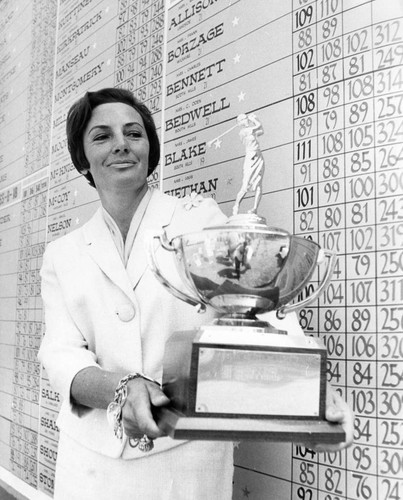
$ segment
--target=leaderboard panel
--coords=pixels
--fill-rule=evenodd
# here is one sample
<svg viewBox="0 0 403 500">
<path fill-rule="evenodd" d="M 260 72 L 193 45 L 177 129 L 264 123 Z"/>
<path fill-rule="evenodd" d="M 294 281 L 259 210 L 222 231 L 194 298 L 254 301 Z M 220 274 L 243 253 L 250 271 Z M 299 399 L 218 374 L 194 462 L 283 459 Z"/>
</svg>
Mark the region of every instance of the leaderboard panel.
<svg viewBox="0 0 403 500">
<path fill-rule="evenodd" d="M 264 133 L 260 138 L 260 145 L 266 161 L 266 172 L 261 210 L 267 214 L 269 224 L 277 224 L 274 208 L 279 201 L 288 208 L 288 214 L 292 215 L 292 128 L 285 119 L 292 115 L 292 78 L 290 65 L 287 61 L 291 50 L 291 22 L 287 2 L 275 2 L 270 10 L 265 1 L 254 1 L 252 12 L 249 3 L 241 0 L 232 2 L 175 2 L 168 10 L 167 31 L 165 105 L 164 114 L 164 192 L 181 197 L 194 193 L 214 197 L 229 215 L 241 182 L 244 152 L 236 120 L 241 113 L 256 113 L 263 126 Z M 292 217 L 281 219 L 282 226 L 292 230 Z M 245 202 L 246 208 L 251 208 L 250 200 Z"/>
<path fill-rule="evenodd" d="M 67 149 L 65 126 L 67 112 L 71 104 L 88 90 L 100 85 L 112 85 L 114 53 L 114 22 L 117 12 L 112 2 L 98 1 L 88 1 L 76 2 L 67 0 L 58 4 L 57 37 L 54 48 L 55 56 L 51 145 L 48 183 L 49 181 L 47 220 L 47 243 L 79 227 L 90 217 L 97 204 L 96 190 L 90 188 L 71 163 Z M 41 377 L 41 388 L 38 467 L 39 488 L 51 496 L 54 488 L 54 473 L 57 456 L 59 429 L 56 422 L 61 402 L 60 394 L 53 390 L 48 381 L 46 371 L 42 368 Z"/>
<path fill-rule="evenodd" d="M 315 307 L 301 311 L 301 320 L 310 331 L 320 334 L 328 348 L 328 379 L 349 403 L 355 413 L 355 443 L 345 452 L 325 455 L 325 461 L 300 447 L 295 447 L 293 455 L 293 494 L 298 497 L 333 498 L 340 496 L 357 499 L 375 498 L 384 499 L 398 498 L 403 495 L 402 428 L 403 376 L 402 295 L 396 284 L 402 282 L 403 153 L 403 67 L 403 5 L 399 2 L 370 2 L 346 0 L 335 2 L 293 2 L 294 165 L 296 178 L 294 205 L 294 232 L 311 238 L 338 253 L 339 258 L 332 282 Z"/>
<path fill-rule="evenodd" d="M 293 445 L 291 451 L 275 445 L 276 463 L 271 456 L 271 448 L 245 446 L 237 461 L 242 467 L 237 478 L 239 498 L 264 495 L 264 491 L 273 491 L 273 498 L 333 500 L 340 499 L 397 499 L 403 497 L 403 359 L 402 260 L 403 128 L 402 109 L 403 89 L 403 3 L 396 1 L 389 2 L 352 0 L 294 0 L 289 7 L 291 47 L 289 62 L 292 81 L 292 109 L 288 125 L 293 131 L 293 232 L 335 251 L 339 257 L 332 282 L 316 304 L 299 312 L 300 322 L 307 334 L 321 336 L 328 349 L 327 379 L 349 403 L 355 414 L 353 446 L 344 452 L 318 454 L 303 446 Z M 302 294 L 308 296 L 315 286 L 311 283 Z M 259 470 L 259 475 L 244 471 Z"/>
<path fill-rule="evenodd" d="M 97 191 L 76 170 L 72 163 L 67 149 L 65 129 L 67 112 L 71 105 L 86 92 L 106 87 L 119 87 L 131 90 L 152 109 L 156 124 L 160 122 L 161 99 L 162 57 L 162 44 L 164 9 L 160 1 L 143 0 L 93 1 L 84 2 L 66 1 L 59 5 L 55 68 L 53 122 L 49 176 L 47 239 L 48 243 L 79 227 L 87 221 L 99 206 Z M 43 369 L 41 383 L 42 390 L 41 411 L 39 468 L 45 492 L 52 494 L 59 432 L 56 422 L 60 405 L 60 395 L 53 391 Z M 154 174 L 151 184 L 155 189 L 159 187 L 159 171 Z M 156 85 L 150 90 L 151 81 Z"/>
<path fill-rule="evenodd" d="M 36 355 L 43 335 L 39 275 L 46 238 L 46 227 L 49 153 L 51 122 L 53 74 L 56 13 L 56 2 L 38 1 L 2 2 L 0 8 L 1 14 L 0 127 L 1 152 L 0 157 L 0 311 L 1 353 L 0 445 L 1 466 L 35 488 L 39 488 L 38 469 L 38 433 L 40 414 L 40 366 Z"/>
<path fill-rule="evenodd" d="M 71 164 L 66 145 L 65 122 L 68 109 L 74 101 L 88 90 L 117 86 L 133 89 L 138 81 L 120 81 L 118 56 L 121 52 L 122 27 L 127 19 L 133 23 L 126 30 L 128 37 L 140 27 L 144 36 L 138 42 L 146 54 L 150 75 L 138 97 L 145 100 L 144 89 L 148 92 L 148 104 L 153 111 L 156 124 L 160 124 L 163 31 L 164 3 L 146 0 L 113 2 L 93 0 L 48 2 L 38 1 L 1 2 L 2 12 L 0 50 L 2 65 L 0 72 L 0 138 L 1 142 L 0 167 L 0 287 L 1 349 L 0 362 L 1 380 L 0 427 L 1 467 L 10 471 L 29 485 L 51 496 L 53 492 L 59 430 L 56 421 L 61 402 L 60 395 L 50 387 L 45 371 L 41 370 L 36 356 L 43 333 L 43 314 L 41 301 L 39 272 L 45 244 L 84 224 L 98 207 L 98 196 Z M 152 187 L 159 188 L 159 172 L 154 175 Z M 139 60 L 133 76 L 140 67 L 144 70 L 143 60 Z M 132 48 L 133 40 L 128 39 L 125 43 L 128 49 Z M 159 25 L 158 38 L 152 38 Z M 152 91 L 148 88 L 152 79 L 154 85 Z"/>
</svg>

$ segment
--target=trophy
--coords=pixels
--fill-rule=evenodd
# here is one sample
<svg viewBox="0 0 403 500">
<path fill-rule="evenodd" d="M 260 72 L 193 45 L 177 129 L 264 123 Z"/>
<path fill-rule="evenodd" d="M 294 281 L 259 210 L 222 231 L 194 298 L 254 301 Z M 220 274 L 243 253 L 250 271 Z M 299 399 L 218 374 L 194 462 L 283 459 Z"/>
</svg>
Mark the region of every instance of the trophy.
<svg viewBox="0 0 403 500">
<path fill-rule="evenodd" d="M 169 241 L 165 233 L 154 235 L 150 242 L 149 255 L 151 268 L 158 279 L 173 295 L 203 311 L 209 306 L 219 313 L 214 321 L 194 330 L 175 332 L 167 343 L 163 364 L 163 390 L 170 399 L 170 406 L 158 410 L 157 423 L 174 439 L 202 439 L 235 440 L 252 439 L 282 441 L 335 443 L 344 441 L 345 435 L 340 425 L 327 422 L 325 418 L 326 383 L 326 348 L 318 338 L 279 329 L 258 315 L 273 311 L 279 319 L 315 301 L 331 280 L 336 256 L 309 239 L 295 236 L 281 229 L 267 226 L 265 219 L 256 213 L 260 199 L 264 164 L 257 137 L 263 130 L 255 115 L 239 115 L 237 119 L 241 139 L 246 148 L 242 186 L 238 193 L 232 215 L 225 224 L 178 236 Z M 156 240 L 163 251 L 172 253 L 184 286 L 181 290 L 167 278 L 156 257 Z M 326 267 L 315 291 L 304 299 L 302 293 L 319 264 Z M 255 194 L 253 207 L 249 213 L 239 214 L 239 206 L 246 193 L 253 190 Z M 208 144 L 218 144 L 220 136 Z"/>
</svg>

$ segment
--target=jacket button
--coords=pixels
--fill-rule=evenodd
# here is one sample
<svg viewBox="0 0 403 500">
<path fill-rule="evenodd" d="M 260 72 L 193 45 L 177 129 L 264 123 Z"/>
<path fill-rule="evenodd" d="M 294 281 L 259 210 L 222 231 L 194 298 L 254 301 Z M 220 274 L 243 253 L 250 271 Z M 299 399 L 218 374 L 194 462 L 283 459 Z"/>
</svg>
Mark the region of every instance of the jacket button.
<svg viewBox="0 0 403 500">
<path fill-rule="evenodd" d="M 116 313 L 121 321 L 125 322 L 129 322 L 130 321 L 134 318 L 135 314 L 135 310 L 131 305 L 125 304 L 123 305 L 117 306 Z"/>
</svg>

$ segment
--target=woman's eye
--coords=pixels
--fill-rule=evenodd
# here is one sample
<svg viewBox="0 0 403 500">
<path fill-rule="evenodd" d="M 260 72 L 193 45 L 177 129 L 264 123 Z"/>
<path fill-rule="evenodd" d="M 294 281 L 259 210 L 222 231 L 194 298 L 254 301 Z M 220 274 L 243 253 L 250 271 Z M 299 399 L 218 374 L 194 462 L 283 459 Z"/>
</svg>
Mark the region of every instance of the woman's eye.
<svg viewBox="0 0 403 500">
<path fill-rule="evenodd" d="M 129 131 L 128 134 L 128 136 L 136 138 L 142 137 L 142 133 L 139 131 Z"/>
<path fill-rule="evenodd" d="M 95 136 L 93 140 L 96 141 L 104 140 L 108 137 L 107 134 L 100 134 L 96 136 Z"/>
</svg>

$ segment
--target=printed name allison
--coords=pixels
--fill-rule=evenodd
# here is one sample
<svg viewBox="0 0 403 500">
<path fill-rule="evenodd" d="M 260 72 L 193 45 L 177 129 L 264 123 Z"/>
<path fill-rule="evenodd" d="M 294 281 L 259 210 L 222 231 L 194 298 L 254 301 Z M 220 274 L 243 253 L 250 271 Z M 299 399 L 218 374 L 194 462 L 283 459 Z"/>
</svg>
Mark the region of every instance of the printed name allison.
<svg viewBox="0 0 403 500">
<path fill-rule="evenodd" d="M 170 23 L 169 30 L 171 30 L 174 26 L 175 28 L 189 20 L 195 15 L 198 14 L 204 10 L 215 4 L 219 0 L 198 0 L 195 4 L 184 10 L 184 12 L 180 12 L 177 17 L 173 17 Z"/>
</svg>

